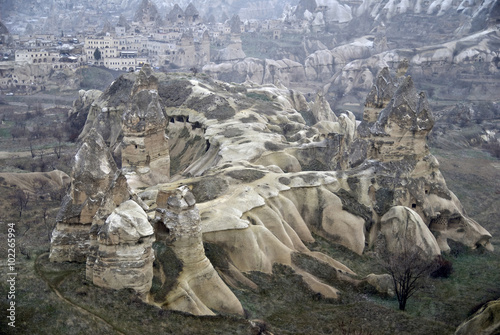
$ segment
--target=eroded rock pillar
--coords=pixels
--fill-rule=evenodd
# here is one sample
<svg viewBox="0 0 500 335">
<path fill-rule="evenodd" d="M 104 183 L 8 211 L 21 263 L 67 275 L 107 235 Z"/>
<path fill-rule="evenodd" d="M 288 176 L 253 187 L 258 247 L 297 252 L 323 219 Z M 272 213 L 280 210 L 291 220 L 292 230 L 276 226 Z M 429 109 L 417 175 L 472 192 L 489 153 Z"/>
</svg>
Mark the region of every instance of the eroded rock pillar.
<svg viewBox="0 0 500 335">
<path fill-rule="evenodd" d="M 201 222 L 195 199 L 193 195 L 187 186 L 182 186 L 174 191 L 168 198 L 165 204 L 158 203 L 163 209 L 157 209 L 159 215 L 157 218 L 158 224 L 163 225 L 163 231 L 164 243 L 171 247 L 177 257 L 182 263 L 182 269 L 172 290 L 166 295 L 165 300 L 161 305 L 162 308 L 178 310 L 197 315 L 213 315 L 212 309 L 222 313 L 243 314 L 243 309 L 239 301 L 222 280 L 206 256 L 202 241 Z"/>
<path fill-rule="evenodd" d="M 153 229 L 144 210 L 133 199 L 121 203 L 106 220 L 105 224 L 101 228 L 98 234 L 98 246 L 97 255 L 93 269 L 93 283 L 97 286 L 114 289 L 132 288 L 145 299 L 152 285 L 154 253 L 152 247 L 155 238 Z"/>
</svg>

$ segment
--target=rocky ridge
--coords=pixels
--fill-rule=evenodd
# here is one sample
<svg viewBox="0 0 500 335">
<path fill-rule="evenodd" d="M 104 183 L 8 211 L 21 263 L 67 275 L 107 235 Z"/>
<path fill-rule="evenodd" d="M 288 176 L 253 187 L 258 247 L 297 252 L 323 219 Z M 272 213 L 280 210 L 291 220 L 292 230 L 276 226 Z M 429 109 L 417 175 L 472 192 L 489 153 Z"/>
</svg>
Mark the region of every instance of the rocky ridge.
<svg viewBox="0 0 500 335">
<path fill-rule="evenodd" d="M 457 77 L 464 81 L 469 76 L 475 76 L 479 70 L 484 76 L 495 76 L 498 72 L 498 58 L 497 51 L 498 35 L 496 27 L 492 27 L 465 37 L 456 37 L 446 42 L 412 48 L 406 47 L 390 49 L 386 46 L 380 49 L 377 40 L 377 35 L 367 35 L 330 49 L 321 49 L 308 54 L 304 60 L 294 59 L 293 55 L 279 60 L 257 59 L 249 57 L 230 62 L 216 63 L 209 63 L 203 66 L 203 72 L 220 79 L 230 77 L 237 82 L 248 80 L 261 84 L 269 83 L 276 84 L 280 82 L 289 87 L 300 86 L 304 81 L 320 83 L 317 88 L 328 95 L 328 101 L 338 104 L 349 97 L 358 99 L 370 91 L 379 71 L 386 67 L 395 71 L 401 63 L 407 63 L 413 76 L 426 79 L 436 73 L 446 74 L 447 77 Z M 485 87 L 490 87 L 493 83 L 484 83 Z M 237 55 L 227 58 L 238 59 Z M 479 96 L 485 95 L 478 89 Z M 481 69 L 476 68 L 481 64 Z"/>
<path fill-rule="evenodd" d="M 195 314 L 212 314 L 211 310 L 241 314 L 241 305 L 227 287 L 255 287 L 244 273 L 252 271 L 271 273 L 273 264 L 278 263 L 292 267 L 312 290 L 328 298 L 338 298 L 342 293 L 339 288 L 326 284 L 302 267 L 296 255 L 302 255 L 333 269 L 338 279 L 354 286 L 367 283 L 387 292 L 383 275 L 361 278 L 346 266 L 325 254 L 308 250 L 307 244 L 321 236 L 360 254 L 371 252 L 378 246 L 390 249 L 397 245 L 397 229 L 409 229 L 415 237 L 415 243 L 431 257 L 449 250 L 448 239 L 473 248 L 491 248 L 489 233 L 465 214 L 459 200 L 448 190 L 437 161 L 428 150 L 426 138 L 434 123 L 425 95 L 416 91 L 412 79 L 401 72 L 394 78 L 387 69 L 381 72 L 366 102 L 366 117 L 360 123 L 348 112 L 336 117 L 320 95 L 310 103 L 302 95 L 281 85 L 230 84 L 199 76 L 155 74 L 147 66 L 137 74 L 125 74 L 101 94 L 80 94 L 81 99 L 94 97 L 92 102 L 75 103 L 74 117 L 89 114 L 81 136 L 82 143 L 73 172 L 73 182 L 53 234 L 51 256 L 52 261 L 87 261 L 88 278 L 98 285 L 118 289 L 124 286 L 115 273 L 120 266 L 133 268 L 134 288 L 150 303 Z M 145 117 L 138 124 L 146 125 L 164 119 L 162 126 L 168 139 L 170 169 L 164 164 L 159 170 L 168 181 L 162 182 L 149 178 L 137 183 L 137 170 L 151 170 L 152 161 L 138 160 L 133 172 L 127 168 L 122 148 L 127 141 L 130 110 Z M 225 265 L 216 269 L 204 255 L 202 242 L 217 246 L 224 256 Z M 153 267 L 150 246 L 152 235 L 144 214 L 153 225 L 156 242 L 152 245 L 156 255 Z M 162 147 L 166 137 L 158 136 L 141 150 Z M 114 256 L 130 249 L 131 254 L 121 260 Z M 136 136 L 148 134 L 147 127 L 139 127 Z M 209 295 L 201 289 L 201 284 L 213 287 Z"/>
</svg>

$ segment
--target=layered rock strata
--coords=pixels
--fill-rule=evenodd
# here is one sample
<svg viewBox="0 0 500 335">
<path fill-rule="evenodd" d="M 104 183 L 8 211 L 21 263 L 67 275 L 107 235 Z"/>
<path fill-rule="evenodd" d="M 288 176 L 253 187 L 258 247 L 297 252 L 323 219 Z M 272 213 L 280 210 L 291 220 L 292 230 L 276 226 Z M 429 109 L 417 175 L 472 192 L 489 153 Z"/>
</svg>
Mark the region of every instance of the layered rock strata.
<svg viewBox="0 0 500 335">
<path fill-rule="evenodd" d="M 132 288 L 141 296 L 145 298 L 152 286 L 154 253 L 151 245 L 155 239 L 153 229 L 144 210 L 133 200 L 128 200 L 124 202 L 109 215 L 105 223 L 100 229 L 98 235 L 98 246 L 96 258 L 93 265 L 92 278 L 94 284 L 102 287 L 115 289 Z"/>
<path fill-rule="evenodd" d="M 129 107 L 122 116 L 123 128 L 123 138 L 121 142 L 121 166 L 131 185 L 136 184 L 135 187 L 146 185 L 153 185 L 162 182 L 167 182 L 170 175 L 170 161 L 168 141 L 165 131 L 167 121 L 162 112 L 157 91 L 144 89 L 135 94 Z"/>
<path fill-rule="evenodd" d="M 309 248 L 318 236 L 361 254 L 375 250 L 381 238 L 388 249 L 397 249 L 399 233 L 407 229 L 421 249 L 431 258 L 449 249 L 449 239 L 473 248 L 480 247 L 491 248 L 489 233 L 466 215 L 457 198 L 448 189 L 439 169 L 439 164 L 426 147 L 426 138 L 434 123 L 425 95 L 416 92 L 411 77 L 392 78 L 388 70 L 382 72 L 366 103 L 366 117 L 359 123 L 349 111 L 336 117 L 320 94 L 314 102 L 308 102 L 302 94 L 279 85 L 229 84 L 205 78 L 151 73 L 147 68 L 138 74 L 126 74 L 94 101 L 83 133 L 101 134 L 102 146 L 108 145 L 123 166 L 120 174 L 114 167 L 101 177 L 89 180 L 92 190 L 104 189 L 99 211 L 73 220 L 85 222 L 89 242 L 81 248 L 87 253 L 87 276 L 99 285 L 110 287 L 117 275 L 113 270 L 121 264 L 126 269 L 136 265 L 141 269 L 137 275 L 139 284 L 123 281 L 144 295 L 148 285 L 152 285 L 145 299 L 154 305 L 201 315 L 215 311 L 242 314 L 241 305 L 227 286 L 256 288 L 244 274 L 253 270 L 271 274 L 275 263 L 288 265 L 301 276 L 311 290 L 329 298 L 338 298 L 343 292 L 324 280 L 309 264 L 327 268 L 335 279 L 355 286 L 365 283 L 390 294 L 386 276 L 376 275 L 360 278 L 346 266 L 324 254 Z M 154 129 L 154 134 L 160 134 L 164 126 L 169 137 L 167 153 L 160 144 L 158 151 L 170 160 L 170 179 L 164 183 L 138 178 L 143 167 L 146 147 L 125 140 L 132 133 L 150 134 L 145 129 Z M 109 240 L 109 223 L 116 223 L 114 231 L 130 230 L 125 217 L 126 208 L 117 209 L 131 199 L 142 208 L 153 223 L 157 242 L 153 245 L 156 255 L 152 284 L 148 267 L 152 259 L 139 242 L 151 235 L 142 235 L 134 241 Z M 206 258 L 203 243 L 218 249 L 224 262 L 215 266 Z M 130 245 L 131 257 L 115 257 L 126 245 Z M 121 116 L 118 125 L 112 123 L 109 111 Z M 95 150 L 97 157 L 112 157 L 104 151 Z M 62 249 L 55 238 L 52 249 Z M 78 173 L 74 173 L 74 185 L 79 184 Z M 88 169 L 103 165 L 89 162 Z M 63 226 L 59 224 L 53 235 L 58 235 Z M 72 253 L 65 260 L 79 260 Z M 95 120 L 103 120 L 111 131 Z M 165 173 L 166 164 L 156 171 Z M 145 258 L 138 257 L 142 249 Z M 313 122 L 305 122 L 310 115 Z"/>
<path fill-rule="evenodd" d="M 118 170 L 106 144 L 101 136 L 96 130 L 92 129 L 81 145 L 75 156 L 75 163 L 71 173 L 72 181 L 70 188 L 62 203 L 56 219 L 57 224 L 52 234 L 50 257 L 51 261 L 85 261 L 89 248 L 89 231 L 94 216 L 100 207 Z"/>
<path fill-rule="evenodd" d="M 94 281 L 94 268 L 96 265 L 97 259 L 103 256 L 99 253 L 101 242 L 99 239 L 99 235 L 109 216 L 116 211 L 119 206 L 123 203 L 132 200 L 144 210 L 148 210 L 148 206 L 144 204 L 140 198 L 138 198 L 128 185 L 126 177 L 119 171 L 115 176 L 106 195 L 102 201 L 100 206 L 93 218 L 89 233 L 89 247 L 86 260 L 86 276 L 89 281 Z M 142 240 L 138 240 L 137 243 L 142 243 Z M 120 240 L 118 244 L 122 243 Z M 126 242 L 130 245 L 132 243 Z"/>
<path fill-rule="evenodd" d="M 361 136 L 368 139 L 370 146 L 369 158 L 378 160 L 383 162 L 401 160 L 413 156 L 418 160 L 429 154 L 426 138 L 434 124 L 434 119 L 424 93 L 417 93 L 414 87 L 412 79 L 408 76 L 402 82 L 397 89 L 391 100 L 385 105 L 383 101 L 383 98 L 377 99 L 377 105 L 386 106 L 380 112 L 375 122 L 371 122 L 367 121 L 360 124 L 358 130 Z M 370 109 L 368 114 L 373 114 Z M 367 119 L 372 119 L 372 117 L 367 117 Z M 386 75 L 383 71 L 382 75 Z M 385 80 L 381 81 L 385 84 Z"/>
<path fill-rule="evenodd" d="M 178 310 L 198 315 L 213 315 L 213 310 L 224 313 L 243 314 L 243 309 L 240 302 L 222 280 L 206 256 L 203 245 L 201 229 L 201 222 L 195 199 L 187 186 L 177 188 L 162 207 L 156 209 L 159 215 L 156 219 L 157 223 L 164 226 L 157 229 L 159 235 L 162 239 L 159 243 L 166 243 L 174 252 L 177 258 L 182 264 L 182 268 L 174 286 L 162 300 L 160 304 L 156 301 L 160 299 L 151 299 L 158 303 L 162 308 Z M 168 272 L 170 269 L 160 269 Z"/>
</svg>

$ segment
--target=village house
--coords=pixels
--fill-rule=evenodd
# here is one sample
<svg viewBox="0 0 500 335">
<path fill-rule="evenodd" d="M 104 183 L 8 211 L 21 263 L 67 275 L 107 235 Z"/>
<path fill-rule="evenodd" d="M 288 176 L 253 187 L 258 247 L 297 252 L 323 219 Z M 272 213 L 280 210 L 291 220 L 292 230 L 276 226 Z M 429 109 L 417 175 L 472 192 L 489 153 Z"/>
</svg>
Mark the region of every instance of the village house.
<svg viewBox="0 0 500 335">
<path fill-rule="evenodd" d="M 84 48 L 84 53 L 91 64 L 119 70 L 131 70 L 146 62 L 150 63 L 153 67 L 164 66 L 187 68 L 201 65 L 210 61 L 210 46 L 211 38 L 208 27 L 202 23 L 197 9 L 191 3 L 184 11 L 177 5 L 167 14 L 163 24 L 158 26 L 158 18 L 153 16 L 155 10 L 144 4 L 139 14 L 134 17 L 141 20 L 130 23 L 132 28 L 128 29 L 123 26 L 116 27 L 113 33 L 108 33 L 104 36 L 89 35 L 85 37 Z M 230 35 L 232 29 L 227 25 L 217 25 L 223 35 Z M 157 24 L 144 24 L 144 21 L 155 21 Z M 95 53 L 98 48 L 100 53 Z M 96 60 L 96 55 L 101 57 Z"/>
</svg>

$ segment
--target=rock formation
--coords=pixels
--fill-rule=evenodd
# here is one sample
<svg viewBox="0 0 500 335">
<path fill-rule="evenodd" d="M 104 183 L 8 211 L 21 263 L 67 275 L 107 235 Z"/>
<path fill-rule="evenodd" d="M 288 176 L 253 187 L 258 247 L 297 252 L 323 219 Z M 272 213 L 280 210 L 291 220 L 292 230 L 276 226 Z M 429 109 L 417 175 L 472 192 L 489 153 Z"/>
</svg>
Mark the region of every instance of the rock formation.
<svg viewBox="0 0 500 335">
<path fill-rule="evenodd" d="M 387 163 L 392 165 L 394 175 L 388 180 L 382 181 L 373 191 L 377 199 L 377 192 L 391 194 L 393 205 L 401 205 L 409 207 L 417 211 L 429 228 L 435 235 L 442 251 L 450 250 L 445 239 L 450 238 L 470 246 L 475 247 L 464 240 L 464 235 L 474 235 L 477 245 L 492 246 L 483 239 L 489 239 L 489 234 L 475 222 L 464 214 L 463 209 L 452 192 L 448 190 L 443 178 L 438 169 L 439 163 L 429 152 L 427 145 L 427 136 L 435 123 L 426 99 L 423 93 L 417 94 L 410 77 L 406 77 L 401 83 L 391 100 L 380 113 L 376 122 L 363 121 L 359 126 L 360 142 L 355 144 L 364 151 L 366 143 L 360 144 L 368 139 L 367 158 L 379 161 L 382 166 L 387 167 Z M 382 88 L 388 81 L 382 79 Z M 387 76 L 383 70 L 380 77 Z M 373 109 L 368 110 L 373 116 Z"/>
<path fill-rule="evenodd" d="M 456 331 L 454 335 L 471 335 L 473 334 L 490 335 L 498 334 L 500 330 L 500 300 L 495 300 L 487 303 L 483 306 L 474 314 L 466 321 L 459 326 Z"/>
<path fill-rule="evenodd" d="M 122 117 L 123 125 L 123 137 L 120 148 L 121 162 L 122 169 L 131 181 L 130 183 L 143 183 L 150 185 L 167 181 L 170 175 L 170 163 L 168 141 L 165 131 L 167 121 L 162 113 L 162 109 L 159 103 L 159 97 L 156 90 L 143 89 L 135 94 L 129 107 L 124 113 Z"/>
<path fill-rule="evenodd" d="M 288 87 L 300 89 L 321 86 L 327 99 L 334 109 L 348 103 L 357 105 L 370 90 L 379 71 L 385 67 L 395 70 L 403 63 L 417 82 L 423 82 L 431 76 L 456 78 L 460 86 L 469 87 L 470 80 L 480 74 L 492 80 L 484 81 L 466 92 L 450 91 L 442 95 L 453 95 L 453 99 L 460 100 L 467 96 L 481 95 L 488 101 L 486 92 L 497 88 L 498 57 L 495 42 L 499 33 L 495 25 L 498 10 L 493 0 L 481 3 L 440 1 L 406 1 L 402 4 L 392 0 L 382 4 L 370 0 L 348 5 L 349 9 L 342 10 L 346 5 L 336 1 L 308 2 L 298 4 L 292 12 L 286 12 L 284 20 L 297 30 L 307 21 L 305 29 L 331 33 L 334 39 L 325 47 L 309 48 L 316 41 L 304 41 L 302 46 L 293 51 L 277 47 L 275 76 L 266 76 L 261 59 L 249 58 L 207 64 L 203 66 L 203 71 L 217 79 L 244 82 L 247 78 L 259 84 L 275 84 L 277 78 Z M 350 36 L 338 35 L 331 31 L 340 31 Z M 293 66 L 287 65 L 290 60 L 294 61 Z M 361 114 L 361 106 L 355 111 Z M 304 81 L 310 85 L 305 86 Z"/>
<path fill-rule="evenodd" d="M 113 230 L 124 229 L 120 225 L 120 213 L 119 208 L 122 203 L 133 200 L 134 204 L 130 204 L 125 207 L 130 208 L 135 204 L 139 205 L 144 210 L 148 210 L 148 206 L 143 203 L 141 199 L 134 194 L 128 185 L 126 177 L 119 171 L 115 176 L 105 196 L 102 200 L 99 208 L 93 218 L 89 233 L 89 247 L 86 256 L 86 276 L 88 280 L 98 282 L 107 287 L 112 287 L 121 284 L 110 281 L 104 282 L 97 276 L 94 277 L 94 268 L 99 268 L 104 263 L 108 263 L 113 262 L 106 259 L 110 255 L 101 249 L 120 248 L 125 249 L 129 246 L 133 247 L 135 244 L 143 244 L 143 238 L 133 242 L 129 241 L 102 239 L 100 238 L 101 230 L 106 237 L 110 227 L 106 224 L 109 216 L 113 214 L 116 218 L 112 227 Z M 120 255 L 126 258 L 131 255 L 124 252 Z M 139 220 L 135 220 L 143 226 L 147 225 Z M 124 225 L 130 225 L 130 222 L 124 221 Z M 134 209 L 134 212 L 140 212 L 140 209 Z M 119 257 L 110 253 L 117 260 Z M 134 217 L 141 217 L 134 214 Z M 147 246 L 146 242 L 142 247 Z M 113 247 L 105 247 L 110 245 Z"/>
<path fill-rule="evenodd" d="M 315 118 L 315 121 L 329 121 L 334 122 L 338 121 L 338 119 L 331 109 L 331 108 L 322 91 L 318 91 L 315 99 L 313 104 L 311 108 L 312 113 Z"/>
<path fill-rule="evenodd" d="M 63 201 L 56 219 L 57 224 L 52 235 L 50 257 L 51 261 L 85 261 L 89 248 L 89 230 L 94 216 L 100 207 L 118 170 L 109 150 L 103 139 L 95 129 L 91 129 L 75 156 L 75 163 L 71 174 L 72 180 L 70 189 Z"/>
<path fill-rule="evenodd" d="M 134 22 L 140 22 L 144 25 L 162 26 L 163 21 L 154 2 L 147 0 L 143 0 L 138 7 L 134 16 Z"/>
<path fill-rule="evenodd" d="M 141 207 L 134 200 L 127 200 L 114 210 L 108 217 L 98 233 L 98 250 L 92 272 L 92 279 L 94 284 L 103 287 L 115 289 L 131 288 L 144 297 L 148 294 L 152 284 L 154 255 L 152 247 L 154 240 L 154 232 L 147 215 Z"/>
<path fill-rule="evenodd" d="M 196 204 L 195 198 L 187 186 L 182 186 L 174 191 L 172 195 L 167 198 L 165 204 L 158 204 L 157 211 L 159 215 L 156 220 L 158 224 L 163 226 L 157 228 L 157 233 L 160 243 L 164 243 L 171 247 L 177 258 L 182 264 L 182 269 L 178 276 L 175 285 L 165 297 L 156 296 L 152 300 L 162 308 L 178 310 L 198 315 L 208 315 L 213 314 L 213 310 L 224 313 L 243 314 L 243 309 L 240 303 L 219 276 L 210 262 L 205 255 L 202 238 L 200 216 Z M 171 270 L 163 267 L 161 271 L 167 272 Z"/>
<path fill-rule="evenodd" d="M 386 67 L 381 70 L 378 76 L 376 81 L 373 86 L 365 101 L 364 108 L 363 117 L 363 121 L 370 123 L 377 121 L 380 113 L 384 107 L 388 105 L 394 94 L 397 86 L 397 84 L 393 82 L 393 79 L 387 67 Z"/>
<path fill-rule="evenodd" d="M 311 290 L 329 298 L 337 298 L 343 293 L 340 289 L 322 281 L 307 265 L 311 262 L 328 268 L 335 278 L 350 285 L 366 283 L 383 292 L 391 293 L 384 275 L 372 275 L 363 279 L 344 265 L 323 253 L 312 251 L 307 247 L 319 236 L 359 254 L 377 250 L 381 240 L 389 251 L 397 248 L 401 231 L 413 235 L 415 242 L 430 258 L 449 250 L 449 239 L 473 248 L 480 246 L 491 249 L 490 234 L 465 214 L 457 198 L 448 190 L 437 161 L 427 149 L 426 138 L 434 123 L 425 95 L 415 90 L 411 77 L 392 78 L 388 71 L 382 71 L 366 103 L 366 117 L 359 125 L 350 111 L 335 117 L 320 93 L 314 102 L 308 102 L 302 94 L 281 85 L 230 84 L 206 78 L 154 73 L 147 68 L 137 74 L 126 74 L 95 100 L 83 132 L 89 134 L 78 154 L 73 183 L 52 242 L 52 260 L 80 260 L 87 254 L 87 276 L 102 287 L 133 287 L 149 302 L 163 308 L 175 309 L 199 315 L 220 312 L 242 314 L 242 307 L 228 287 L 256 287 L 244 274 L 251 271 L 271 273 L 275 263 L 289 265 Z M 135 179 L 146 166 L 169 180 Z M 157 243 L 152 246 L 156 254 L 151 280 L 151 236 L 146 217 L 153 223 Z M 214 265 L 205 255 L 204 243 L 217 250 L 222 260 Z M 115 152 L 115 159 L 122 162 L 121 171 L 114 166 L 107 145 Z M 62 243 L 71 239 L 70 224 L 79 227 L 73 243 Z M 119 267 L 137 280 L 120 280 Z M 153 157 L 159 152 L 161 165 L 156 171 Z M 86 193 L 78 188 L 88 173 Z M 311 115 L 314 121 L 307 124 L 303 116 Z M 147 135 L 154 139 L 151 146 L 146 145 Z M 170 140 L 162 142 L 164 132 L 165 128 Z M 86 152 L 93 156 L 81 163 Z M 97 169 L 94 175 L 84 169 Z M 97 119 L 110 126 L 106 129 Z"/>
<path fill-rule="evenodd" d="M 429 153 L 426 144 L 426 138 L 434 124 L 434 120 L 424 93 L 417 94 L 410 76 L 406 77 L 400 85 L 391 100 L 378 116 L 377 121 L 361 123 L 359 131 L 362 137 L 368 138 L 371 143 L 371 150 L 369 157 L 377 160 L 384 161 L 400 160 L 410 156 L 415 155 L 417 160 Z M 397 146 L 393 145 L 398 142 Z"/>
<path fill-rule="evenodd" d="M 11 37 L 9 31 L 3 23 L 3 22 L 0 21 L 0 43 L 4 45 L 7 45 L 11 43 Z"/>
<path fill-rule="evenodd" d="M 404 244 L 413 244 L 423 252 L 428 259 L 432 259 L 437 256 L 440 255 L 441 251 L 433 234 L 427 227 L 419 215 L 414 211 L 407 207 L 401 206 L 394 206 L 381 218 L 379 232 L 379 238 L 383 239 L 382 243 L 384 250 L 377 250 L 377 252 L 387 252 L 391 254 L 395 254 L 408 247 Z"/>
</svg>

